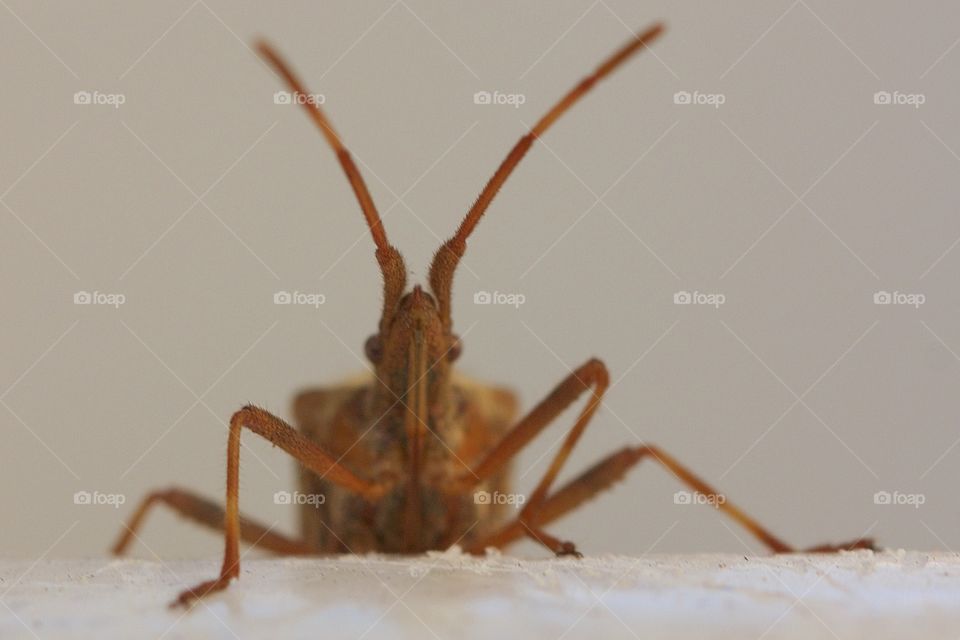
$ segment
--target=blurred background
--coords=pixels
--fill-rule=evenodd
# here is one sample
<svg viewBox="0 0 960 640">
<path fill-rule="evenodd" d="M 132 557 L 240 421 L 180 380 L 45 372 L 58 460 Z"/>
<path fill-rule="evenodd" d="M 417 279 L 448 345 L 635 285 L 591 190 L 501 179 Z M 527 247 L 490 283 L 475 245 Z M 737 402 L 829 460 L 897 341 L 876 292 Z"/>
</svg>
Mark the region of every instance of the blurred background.
<svg viewBox="0 0 960 640">
<path fill-rule="evenodd" d="M 227 418 L 249 401 L 291 420 L 290 399 L 297 389 L 328 384 L 364 369 L 363 342 L 377 324 L 381 292 L 373 245 L 340 166 L 304 113 L 275 92 L 285 88 L 249 48 L 256 37 L 268 37 L 292 62 L 354 153 L 415 283 L 507 151 L 549 106 L 610 52 L 657 19 L 667 23 L 667 33 L 584 99 L 531 150 L 475 232 L 455 285 L 455 322 L 464 344 L 463 371 L 516 389 L 526 410 L 591 355 L 606 361 L 615 384 L 564 472 L 563 481 L 617 448 L 649 441 L 666 449 L 790 543 L 807 545 L 871 535 L 890 548 L 951 549 L 960 545 L 960 513 L 953 489 L 960 480 L 960 216 L 960 164 L 958 12 L 954 3 L 833 3 L 817 0 L 724 3 L 587 0 L 544 2 L 292 2 L 275 5 L 214 1 L 44 3 L 4 0 L 0 12 L 3 148 L 0 154 L 0 248 L 3 306 L 0 376 L 2 555 L 21 557 L 102 555 L 143 494 L 175 484 L 223 500 Z M 707 506 L 688 504 L 675 477 L 646 461 L 613 490 L 550 528 L 589 554 L 762 550 L 746 533 Z M 240 508 L 288 533 L 296 529 L 295 507 L 274 503 L 273 494 L 296 486 L 293 462 L 277 448 L 245 432 Z M 160 509 L 151 514 L 134 553 L 142 557 L 214 557 L 222 539 Z M 530 491 L 574 419 L 569 412 L 526 449 L 516 465 L 517 489 Z M 323 304 L 274 304 L 281 293 Z M 524 543 L 515 552 L 540 557 L 544 551 Z"/>
</svg>

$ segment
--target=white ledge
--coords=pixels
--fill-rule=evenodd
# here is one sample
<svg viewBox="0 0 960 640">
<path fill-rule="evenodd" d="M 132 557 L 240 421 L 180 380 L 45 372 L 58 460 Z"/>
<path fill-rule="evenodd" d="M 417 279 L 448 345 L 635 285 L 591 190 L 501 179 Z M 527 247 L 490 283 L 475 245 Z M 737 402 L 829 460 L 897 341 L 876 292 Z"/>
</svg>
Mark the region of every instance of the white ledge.
<svg viewBox="0 0 960 640">
<path fill-rule="evenodd" d="M 220 564 L 214 560 L 157 562 L 138 560 L 0 561 L 0 638 L 301 638 L 464 638 L 499 637 L 563 639 L 655 638 L 956 638 L 960 632 L 960 554 L 893 551 L 765 557 L 719 554 L 531 560 L 496 555 L 478 560 L 455 551 L 415 558 L 374 556 L 321 559 L 255 559 L 243 561 L 241 579 L 187 614 L 165 608 L 181 588 L 214 576 Z"/>
</svg>

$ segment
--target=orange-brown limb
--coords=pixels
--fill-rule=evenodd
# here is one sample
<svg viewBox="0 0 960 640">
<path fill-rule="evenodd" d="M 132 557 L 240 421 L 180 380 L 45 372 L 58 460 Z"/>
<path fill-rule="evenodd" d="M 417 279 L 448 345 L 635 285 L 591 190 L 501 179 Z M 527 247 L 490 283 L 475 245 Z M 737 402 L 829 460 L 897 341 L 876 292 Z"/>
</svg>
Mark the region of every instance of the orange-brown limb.
<svg viewBox="0 0 960 640">
<path fill-rule="evenodd" d="M 522 521 L 520 521 L 528 536 L 550 550 L 558 556 L 574 556 L 578 558 L 582 558 L 582 554 L 577 550 L 574 544 L 568 541 L 564 541 L 554 536 L 539 528 L 534 528 Z"/>
<path fill-rule="evenodd" d="M 137 536 L 147 513 L 153 506 L 162 504 L 167 506 L 177 513 L 195 522 L 215 530 L 223 531 L 225 526 L 225 511 L 221 506 L 206 498 L 176 487 L 152 492 L 145 497 L 130 520 L 125 525 L 111 551 L 114 555 L 123 555 Z M 240 515 L 240 537 L 242 541 L 271 552 L 286 555 L 307 555 L 316 553 L 315 549 L 304 541 L 296 540 L 283 535 L 262 524 Z"/>
<path fill-rule="evenodd" d="M 389 242 L 379 214 L 363 178 L 350 153 L 343 143 L 319 104 L 314 100 L 297 100 L 320 130 L 327 142 L 334 151 L 356 196 L 376 246 L 376 255 L 384 280 L 384 312 L 381 319 L 381 331 L 389 315 L 388 311 L 394 309 L 406 286 L 406 267 L 398 250 Z M 284 81 L 295 97 L 310 95 L 287 62 L 265 40 L 255 44 L 258 51 Z"/>
<path fill-rule="evenodd" d="M 516 423 L 472 471 L 467 469 L 452 485 L 452 491 L 467 491 L 499 472 L 532 440 L 584 392 L 593 389 L 590 399 L 581 412 L 551 464 L 547 473 L 538 485 L 527 505 L 537 502 L 544 496 L 595 412 L 609 383 L 609 375 L 604 364 L 599 359 L 591 359 L 572 372 L 526 415 Z"/>
<path fill-rule="evenodd" d="M 249 405 L 233 414 L 230 421 L 227 454 L 227 468 L 224 559 L 219 577 L 182 592 L 173 605 L 186 605 L 197 599 L 226 587 L 232 579 L 239 576 L 239 543 L 241 531 L 239 512 L 239 474 L 241 429 L 245 427 L 283 449 L 310 470 L 327 480 L 356 493 L 371 502 L 376 502 L 384 493 L 387 487 L 361 478 L 341 464 L 319 446 L 270 413 L 257 407 Z"/>
<path fill-rule="evenodd" d="M 654 446 L 642 446 L 622 449 L 602 460 L 552 494 L 534 511 L 512 521 L 486 538 L 478 541 L 468 550 L 473 553 L 481 553 L 488 547 L 501 548 L 529 534 L 529 528 L 543 527 L 579 507 L 621 479 L 635 465 L 645 458 L 649 457 L 660 463 L 686 485 L 704 495 L 719 496 L 717 491 L 661 449 Z M 717 507 L 738 522 L 771 551 L 778 553 L 793 552 L 797 550 L 775 536 L 728 500 L 716 501 Z M 808 552 L 830 552 L 855 549 L 874 549 L 872 539 L 860 538 L 848 543 L 820 545 L 802 550 Z"/>
<path fill-rule="evenodd" d="M 596 84 L 642 48 L 646 47 L 664 31 L 663 24 L 655 24 L 640 35 L 634 37 L 600 64 L 593 73 L 583 79 L 554 105 L 514 146 L 490 179 L 452 237 L 437 250 L 432 263 L 429 274 L 430 285 L 438 301 L 441 315 L 447 325 L 451 323 L 450 312 L 452 281 L 455 270 L 466 249 L 466 241 L 498 192 L 535 141 L 558 119 Z"/>
<path fill-rule="evenodd" d="M 503 438 L 486 456 L 476 468 L 461 475 L 451 486 L 452 491 L 465 492 L 502 470 L 516 455 L 525 446 L 586 391 L 592 391 L 586 404 L 581 411 L 558 451 L 554 456 L 547 471 L 534 490 L 519 517 L 525 524 L 529 519 L 529 515 L 544 501 L 551 486 L 598 407 L 609 384 L 609 374 L 604 364 L 599 359 L 591 359 L 572 372 L 510 430 Z M 566 544 L 556 540 L 541 530 L 526 525 L 525 531 L 535 540 L 553 550 L 566 549 Z"/>
</svg>

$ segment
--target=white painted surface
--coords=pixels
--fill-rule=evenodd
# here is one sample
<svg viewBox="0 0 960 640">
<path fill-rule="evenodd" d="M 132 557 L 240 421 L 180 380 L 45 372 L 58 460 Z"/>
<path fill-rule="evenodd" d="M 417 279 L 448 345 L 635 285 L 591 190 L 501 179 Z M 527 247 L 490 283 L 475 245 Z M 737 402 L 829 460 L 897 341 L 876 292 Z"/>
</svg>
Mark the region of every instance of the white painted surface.
<svg viewBox="0 0 960 640">
<path fill-rule="evenodd" d="M 652 555 L 639 558 L 607 556 L 573 560 L 526 560 L 505 556 L 476 559 L 454 552 L 411 559 L 373 556 L 365 558 L 253 560 L 243 563 L 242 576 L 226 593 L 211 598 L 188 613 L 165 608 L 182 586 L 214 575 L 215 561 L 166 563 L 107 559 L 2 563 L 1 638 L 481 638 L 758 638 L 956 638 L 960 631 L 960 554 L 902 552 L 859 552 L 830 556 Z"/>
</svg>

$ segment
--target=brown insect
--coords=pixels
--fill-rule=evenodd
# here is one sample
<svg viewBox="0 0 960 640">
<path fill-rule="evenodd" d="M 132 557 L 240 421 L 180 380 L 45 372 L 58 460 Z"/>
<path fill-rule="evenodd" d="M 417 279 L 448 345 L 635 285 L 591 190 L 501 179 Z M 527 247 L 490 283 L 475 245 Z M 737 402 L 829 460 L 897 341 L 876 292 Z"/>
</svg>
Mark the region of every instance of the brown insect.
<svg viewBox="0 0 960 640">
<path fill-rule="evenodd" d="M 720 494 L 657 446 L 624 447 L 557 490 L 554 481 L 597 409 L 610 380 L 603 362 L 592 358 L 570 374 L 524 417 L 515 422 L 516 402 L 510 390 L 480 385 L 454 373 L 452 365 L 462 351 L 459 339 L 452 329 L 451 292 L 453 277 L 469 237 L 502 185 L 539 136 L 596 84 L 662 33 L 663 26 L 656 24 L 615 52 L 560 100 L 508 153 L 452 237 L 436 251 L 429 273 L 430 294 L 417 285 L 407 292 L 406 269 L 400 253 L 390 244 L 362 176 L 320 107 L 311 100 L 303 104 L 338 158 L 355 193 L 376 246 L 376 256 L 384 281 L 384 305 L 377 332 L 366 341 L 365 352 L 373 366 L 373 378 L 300 393 L 293 404 L 299 431 L 263 409 L 247 405 L 231 416 L 227 452 L 226 508 L 178 487 L 146 496 L 112 549 L 115 554 L 124 553 L 151 506 L 162 502 L 184 516 L 225 533 L 225 554 L 219 577 L 185 590 L 174 604 L 184 604 L 224 588 L 239 575 L 239 541 L 281 554 L 320 554 L 377 552 L 414 554 L 458 544 L 475 554 L 528 536 L 558 555 L 579 555 L 574 544 L 554 537 L 544 528 L 610 486 L 645 457 L 657 461 L 693 490 L 712 497 Z M 301 486 L 306 493 L 325 495 L 324 504 L 303 509 L 301 539 L 291 539 L 240 515 L 238 505 L 240 434 L 245 427 L 285 450 L 302 465 Z M 586 393 L 586 402 L 547 471 L 514 518 L 507 518 L 507 506 L 479 499 L 475 496 L 507 491 L 511 460 L 564 410 Z M 794 550 L 730 502 L 721 500 L 717 506 L 775 553 Z M 309 93 L 271 46 L 260 42 L 258 49 L 294 93 Z M 809 552 L 872 547 L 870 540 L 860 539 L 846 545 L 815 547 Z"/>
</svg>

